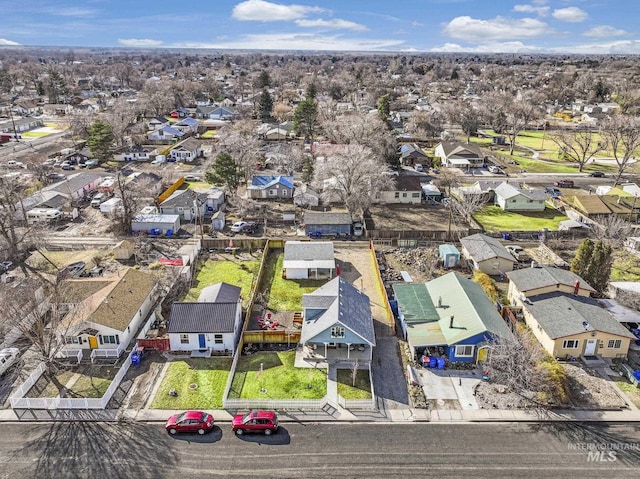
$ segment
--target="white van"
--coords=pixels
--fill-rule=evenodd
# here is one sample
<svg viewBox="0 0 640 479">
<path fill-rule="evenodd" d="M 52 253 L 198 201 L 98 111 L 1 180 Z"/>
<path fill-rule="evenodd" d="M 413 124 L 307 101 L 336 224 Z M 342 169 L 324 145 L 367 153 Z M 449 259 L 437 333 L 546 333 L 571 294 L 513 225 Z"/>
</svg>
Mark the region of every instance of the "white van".
<svg viewBox="0 0 640 479">
<path fill-rule="evenodd" d="M 93 198 L 90 203 L 91 207 L 95 208 L 99 208 L 102 202 L 106 199 L 106 195 L 103 193 L 97 193 Z"/>
<path fill-rule="evenodd" d="M 32 225 L 38 223 L 44 223 L 54 221 L 60 219 L 62 214 L 60 210 L 49 208 L 35 208 L 28 211 L 27 214 L 27 224 Z"/>
</svg>

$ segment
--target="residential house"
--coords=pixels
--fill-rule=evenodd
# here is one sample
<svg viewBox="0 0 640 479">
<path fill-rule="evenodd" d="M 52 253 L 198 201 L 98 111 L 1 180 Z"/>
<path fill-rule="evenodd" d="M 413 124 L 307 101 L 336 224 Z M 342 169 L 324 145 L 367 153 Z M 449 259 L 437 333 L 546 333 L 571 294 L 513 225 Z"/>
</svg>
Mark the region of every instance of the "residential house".
<svg viewBox="0 0 640 479">
<path fill-rule="evenodd" d="M 161 194 L 163 189 L 162 184 L 162 177 L 154 173 L 137 171 L 127 176 L 125 180 L 126 182 L 137 186 L 140 190 L 144 192 L 147 197 L 156 197 Z"/>
<path fill-rule="evenodd" d="M 58 327 L 58 334 L 65 343 L 64 350 L 100 350 L 100 356 L 117 358 L 136 336 L 138 331 L 150 315 L 155 305 L 154 293 L 156 288 L 156 281 L 154 276 L 135 269 L 129 269 L 115 277 L 95 279 L 89 278 L 66 280 L 68 295 L 66 302 L 74 305 Z"/>
<path fill-rule="evenodd" d="M 37 115 L 40 111 L 40 107 L 32 101 L 20 101 L 15 103 L 12 107 L 12 112 L 17 115 L 22 116 L 26 116 Z"/>
<path fill-rule="evenodd" d="M 68 176 L 66 180 L 45 187 L 45 190 L 57 192 L 65 196 L 69 196 L 73 200 L 82 200 L 88 198 L 92 192 L 96 190 L 98 186 L 104 179 L 104 173 L 84 171 Z"/>
<path fill-rule="evenodd" d="M 87 161 L 93 158 L 93 157 L 89 148 L 85 147 L 78 151 L 75 151 L 66 155 L 63 157 L 65 161 L 69 161 L 72 164 L 83 164 Z"/>
<path fill-rule="evenodd" d="M 256 199 L 289 199 L 293 198 L 294 187 L 293 180 L 293 176 L 279 176 L 253 175 L 251 185 L 247 187 L 249 198 Z"/>
<path fill-rule="evenodd" d="M 540 212 L 545 210 L 547 197 L 543 189 L 522 189 L 504 181 L 494 190 L 495 198 L 495 204 L 505 211 L 536 211 Z"/>
<path fill-rule="evenodd" d="M 513 270 L 514 266 L 518 262 L 511 254 L 497 239 L 481 234 L 475 234 L 461 239 L 463 257 L 472 262 L 473 268 L 489 275 L 500 275 Z"/>
<path fill-rule="evenodd" d="M 14 119 L 9 121 L 3 122 L 0 126 L 0 131 L 7 133 L 20 133 L 28 131 L 44 126 L 44 121 L 40 118 L 32 118 L 28 117 L 26 118 Z"/>
<path fill-rule="evenodd" d="M 625 220 L 637 223 L 640 212 L 640 202 L 637 202 L 635 197 L 609 195 L 577 195 L 573 197 L 565 199 L 566 213 L 569 218 L 588 224 L 599 223 L 606 220 L 609 216 L 616 216 Z"/>
<path fill-rule="evenodd" d="M 306 235 L 316 237 L 338 235 L 350 235 L 352 226 L 352 218 L 350 213 L 346 212 L 319 212 L 307 210 L 303 215 L 305 232 Z"/>
<path fill-rule="evenodd" d="M 452 142 L 444 141 L 435 146 L 434 154 L 441 159 L 442 166 L 447 167 L 453 167 L 463 169 L 467 169 L 481 167 L 484 162 L 484 156 L 478 146 L 474 144 L 469 144 L 458 142 Z"/>
<path fill-rule="evenodd" d="M 308 360 L 325 360 L 333 362 L 346 361 L 355 361 L 370 362 L 372 357 L 372 348 L 376 345 L 374 328 L 369 297 L 360 291 L 341 277 L 338 276 L 311 293 L 307 293 L 302 295 L 303 321 L 300 341 L 304 347 L 303 352 Z"/>
<path fill-rule="evenodd" d="M 182 221 L 189 222 L 199 217 L 201 218 L 207 211 L 206 199 L 208 195 L 205 193 L 197 192 L 191 189 L 179 189 L 175 191 L 163 201 L 158 206 L 160 214 L 167 215 L 178 215 Z"/>
<path fill-rule="evenodd" d="M 176 109 L 171 112 L 170 113 L 171 118 L 177 119 L 181 119 L 190 117 L 190 110 L 186 108 L 181 108 Z"/>
<path fill-rule="evenodd" d="M 420 204 L 422 201 L 422 187 L 419 176 L 401 174 L 396 176 L 391 176 L 391 189 L 378 191 L 375 196 L 377 202 L 388 204 Z"/>
<path fill-rule="evenodd" d="M 187 135 L 187 136 L 194 135 L 198 132 L 199 123 L 197 120 L 190 117 L 187 117 L 178 122 L 174 123 L 172 127 L 181 131 Z"/>
<path fill-rule="evenodd" d="M 411 166 L 415 164 L 420 164 L 426 167 L 431 167 L 431 161 L 421 148 L 416 144 L 403 144 L 400 148 L 400 161 L 401 165 L 406 166 Z"/>
<path fill-rule="evenodd" d="M 170 126 L 165 126 L 160 128 L 153 131 L 148 132 L 147 135 L 148 140 L 157 142 L 167 144 L 177 141 L 185 137 L 185 133 L 177 129 Z"/>
<path fill-rule="evenodd" d="M 114 158 L 116 160 L 127 161 L 151 161 L 155 156 L 157 152 L 156 148 L 136 144 L 129 147 L 124 148 L 121 153 Z"/>
<path fill-rule="evenodd" d="M 242 318 L 241 287 L 222 282 L 203 288 L 197 302 L 176 302 L 172 304 L 168 330 L 167 329 L 171 351 L 191 351 L 193 356 L 209 356 L 212 352 L 231 354 L 235 351 L 242 328 Z"/>
<path fill-rule="evenodd" d="M 283 274 L 287 279 L 321 279 L 332 278 L 336 267 L 333 242 L 286 241 L 284 249 Z"/>
<path fill-rule="evenodd" d="M 580 277 L 569 271 L 551 267 L 535 267 L 507 273 L 510 280 L 508 298 L 513 306 L 521 307 L 523 319 L 545 350 L 555 357 L 599 356 L 609 358 L 626 358 L 630 343 L 635 337 L 611 314 L 589 296 L 594 290 Z"/>
<path fill-rule="evenodd" d="M 207 113 L 202 112 L 202 118 L 212 120 L 219 120 L 230 121 L 236 119 L 239 115 L 236 109 L 230 106 L 218 106 L 206 112 Z"/>
<path fill-rule="evenodd" d="M 199 157 L 202 156 L 202 150 L 201 145 L 199 141 L 193 138 L 188 138 L 175 146 L 170 150 L 169 155 L 174 161 L 190 162 Z"/>
<path fill-rule="evenodd" d="M 505 182 L 501 180 L 481 180 L 470 186 L 452 188 L 451 192 L 465 202 L 467 200 L 472 201 L 474 197 L 481 196 L 486 203 L 495 203 L 495 189 Z"/>
<path fill-rule="evenodd" d="M 146 214 L 140 213 L 133 218 L 131 225 L 132 234 L 139 233 L 145 233 L 154 236 L 162 235 L 171 236 L 178 232 L 180 228 L 180 216 L 171 214 L 158 214 L 150 213 Z"/>
<path fill-rule="evenodd" d="M 473 362 L 485 360 L 487 351 L 487 342 L 498 337 L 507 338 L 511 336 L 510 330 L 498 312 L 496 307 L 484 292 L 480 285 L 454 272 L 451 272 L 423 284 L 397 283 L 392 285 L 398 308 L 398 314 L 403 336 L 409 344 L 415 356 L 441 357 L 450 362 Z"/>
<path fill-rule="evenodd" d="M 308 185 L 304 184 L 299 187 L 295 188 L 293 196 L 293 201 L 295 205 L 303 208 L 312 207 L 317 207 L 320 202 L 320 197 L 318 193 L 312 190 Z"/>
<path fill-rule="evenodd" d="M 44 104 L 42 107 L 43 112 L 45 115 L 49 115 L 64 116 L 73 113 L 73 105 L 69 104 Z"/>
<path fill-rule="evenodd" d="M 147 123 L 149 131 L 150 130 L 156 130 L 171 125 L 171 121 L 166 118 L 161 116 L 156 116 L 158 117 L 151 118 Z"/>
</svg>

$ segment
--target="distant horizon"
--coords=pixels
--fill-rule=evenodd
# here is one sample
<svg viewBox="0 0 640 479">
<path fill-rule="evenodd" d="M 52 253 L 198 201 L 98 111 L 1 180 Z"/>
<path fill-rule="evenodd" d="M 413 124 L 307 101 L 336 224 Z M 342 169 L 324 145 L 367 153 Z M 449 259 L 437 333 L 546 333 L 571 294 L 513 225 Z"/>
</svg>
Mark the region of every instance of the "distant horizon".
<svg viewBox="0 0 640 479">
<path fill-rule="evenodd" d="M 31 0 L 20 4 L 18 8 L 4 8 L 0 23 L 0 46 L 76 48 L 120 48 L 269 51 L 416 53 L 521 54 L 640 55 L 639 9 L 637 0 L 616 0 L 612 3 L 583 0 L 405 0 L 395 3 L 382 0 L 220 0 L 183 5 L 169 0 L 157 0 L 151 5 L 121 0 L 61 0 L 54 5 L 47 0 Z"/>
</svg>

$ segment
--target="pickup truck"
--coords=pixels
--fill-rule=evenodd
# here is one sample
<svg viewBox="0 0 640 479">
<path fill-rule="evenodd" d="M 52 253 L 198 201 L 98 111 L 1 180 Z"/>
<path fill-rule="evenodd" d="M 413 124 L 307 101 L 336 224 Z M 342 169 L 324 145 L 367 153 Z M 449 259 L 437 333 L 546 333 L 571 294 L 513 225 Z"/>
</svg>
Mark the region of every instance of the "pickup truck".
<svg viewBox="0 0 640 479">
<path fill-rule="evenodd" d="M 562 179 L 555 182 L 555 186 L 559 187 L 570 188 L 574 188 L 575 186 L 573 180 Z"/>
</svg>

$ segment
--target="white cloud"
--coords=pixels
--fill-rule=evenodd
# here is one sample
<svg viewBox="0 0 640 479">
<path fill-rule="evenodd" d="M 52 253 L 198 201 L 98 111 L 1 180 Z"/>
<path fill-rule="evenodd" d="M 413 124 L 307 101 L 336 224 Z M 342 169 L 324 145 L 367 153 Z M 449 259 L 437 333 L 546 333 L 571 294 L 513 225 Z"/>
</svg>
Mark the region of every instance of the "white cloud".
<svg viewBox="0 0 640 479">
<path fill-rule="evenodd" d="M 556 47 L 551 49 L 552 52 L 565 53 L 563 52 L 578 54 L 631 54 L 635 55 L 640 54 L 640 40 L 622 40 L 605 43 L 595 44 L 576 45 L 569 47 Z"/>
<path fill-rule="evenodd" d="M 278 4 L 261 0 L 246 0 L 236 5 L 232 11 L 232 17 L 237 20 L 244 21 L 259 21 L 263 22 L 276 21 L 289 21 L 303 18 L 312 13 L 323 13 L 325 9 L 315 6 L 295 5 L 297 4 L 286 5 Z"/>
<path fill-rule="evenodd" d="M 331 19 L 327 20 L 321 19 L 299 19 L 294 21 L 298 26 L 303 27 L 311 28 L 315 27 L 333 29 L 341 29 L 357 31 L 364 31 L 369 29 L 365 26 L 351 21 L 340 19 Z"/>
<path fill-rule="evenodd" d="M 411 24 L 411 26 L 416 27 L 423 27 L 424 25 L 423 23 L 416 21 L 412 21 Z"/>
<path fill-rule="evenodd" d="M 588 14 L 583 10 L 577 7 L 567 7 L 554 10 L 552 16 L 556 19 L 560 21 L 572 23 L 579 23 L 584 21 L 588 18 Z"/>
<path fill-rule="evenodd" d="M 599 26 L 593 27 L 583 33 L 582 35 L 587 37 L 598 38 L 606 38 L 611 37 L 628 35 L 627 31 L 606 25 L 601 25 Z"/>
<path fill-rule="evenodd" d="M 47 13 L 53 15 L 69 17 L 91 17 L 96 16 L 99 12 L 95 9 L 76 7 L 63 8 L 57 7 L 52 7 L 44 10 Z"/>
<path fill-rule="evenodd" d="M 513 11 L 523 13 L 534 13 L 538 15 L 543 17 L 548 15 L 550 8 L 549 6 L 539 6 L 528 4 L 519 4 L 513 6 Z"/>
<path fill-rule="evenodd" d="M 539 20 L 530 18 L 514 19 L 502 17 L 486 20 L 475 19 L 468 16 L 461 16 L 455 18 L 445 25 L 443 29 L 444 34 L 456 39 L 474 42 L 487 42 L 523 38 L 533 38 L 542 36 L 551 32 L 547 24 Z"/>
<path fill-rule="evenodd" d="M 163 45 L 162 41 L 150 39 L 138 39 L 133 38 L 129 39 L 118 39 L 118 43 L 124 46 L 131 47 L 155 47 Z"/>
<path fill-rule="evenodd" d="M 20 45 L 20 44 L 14 41 L 8 40 L 9 39 L 0 38 L 0 45 L 3 46 L 16 46 Z"/>
<path fill-rule="evenodd" d="M 274 33 L 272 34 L 251 34 L 234 41 L 214 43 L 183 43 L 164 46 L 175 48 L 246 49 L 255 50 L 311 50 L 334 51 L 383 51 L 396 50 L 405 43 L 404 40 L 392 39 L 372 39 L 350 38 L 339 35 L 326 35 L 299 33 Z"/>
<path fill-rule="evenodd" d="M 439 52 L 458 53 L 462 52 L 473 53 L 536 53 L 542 50 L 538 47 L 527 45 L 519 41 L 512 42 L 504 42 L 488 43 L 472 47 L 464 46 L 454 43 L 445 43 L 444 45 L 432 48 L 430 51 L 435 52 Z"/>
</svg>

